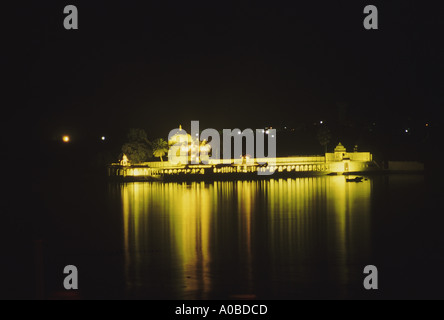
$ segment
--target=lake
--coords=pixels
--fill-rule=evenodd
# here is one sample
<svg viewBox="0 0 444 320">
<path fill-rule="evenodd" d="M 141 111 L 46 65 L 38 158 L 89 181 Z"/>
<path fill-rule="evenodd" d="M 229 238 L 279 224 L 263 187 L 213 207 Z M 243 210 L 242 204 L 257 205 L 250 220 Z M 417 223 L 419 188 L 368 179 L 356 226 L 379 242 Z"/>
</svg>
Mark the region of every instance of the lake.
<svg viewBox="0 0 444 320">
<path fill-rule="evenodd" d="M 330 176 L 274 180 L 201 183 L 167 183 L 151 182 L 126 184 L 81 182 L 74 184 L 64 180 L 56 184 L 48 184 L 36 191 L 41 215 L 33 219 L 32 236 L 11 247 L 24 253 L 18 256 L 10 252 L 10 258 L 17 263 L 28 263 L 38 269 L 34 259 L 36 239 L 44 244 L 37 252 L 42 258 L 44 271 L 36 278 L 43 277 L 45 298 L 62 298 L 63 267 L 70 264 L 79 268 L 79 297 L 91 299 L 356 299 L 443 298 L 444 266 L 441 200 L 437 200 L 423 175 L 380 175 L 369 177 L 361 183 L 347 183 L 344 176 Z M 379 270 L 379 291 L 368 291 L 363 288 L 364 268 L 374 264 Z M 30 276 L 8 284 L 17 297 L 27 294 L 33 298 L 35 285 L 18 292 L 16 284 L 36 280 Z M 19 278 L 18 268 L 11 268 L 11 273 Z"/>
</svg>

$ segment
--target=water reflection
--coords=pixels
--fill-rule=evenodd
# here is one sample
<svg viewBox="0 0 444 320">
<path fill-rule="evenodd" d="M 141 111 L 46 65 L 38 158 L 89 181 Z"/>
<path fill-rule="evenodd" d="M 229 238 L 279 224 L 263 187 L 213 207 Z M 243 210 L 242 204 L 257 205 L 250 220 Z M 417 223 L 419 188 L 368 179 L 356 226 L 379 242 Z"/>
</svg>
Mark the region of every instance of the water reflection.
<svg viewBox="0 0 444 320">
<path fill-rule="evenodd" d="M 310 292 L 316 296 L 316 290 L 324 290 L 330 286 L 345 296 L 352 277 L 358 272 L 362 273 L 361 263 L 371 255 L 370 238 L 370 223 L 372 180 L 361 183 L 346 183 L 344 176 L 248 182 L 225 182 L 181 184 L 177 183 L 132 183 L 121 186 L 124 234 L 126 284 L 128 297 L 184 299 L 230 298 L 289 298 L 305 296 Z"/>
</svg>

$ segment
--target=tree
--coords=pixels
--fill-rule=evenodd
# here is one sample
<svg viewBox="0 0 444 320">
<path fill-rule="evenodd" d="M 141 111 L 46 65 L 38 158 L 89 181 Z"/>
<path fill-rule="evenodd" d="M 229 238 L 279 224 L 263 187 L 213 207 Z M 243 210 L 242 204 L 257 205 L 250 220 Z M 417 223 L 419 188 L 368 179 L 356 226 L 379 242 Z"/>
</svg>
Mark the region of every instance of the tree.
<svg viewBox="0 0 444 320">
<path fill-rule="evenodd" d="M 325 149 L 325 153 L 327 153 L 328 147 L 328 145 L 331 141 L 331 133 L 328 127 L 324 125 L 322 125 L 319 129 L 317 134 L 318 140 L 322 147 L 323 145 Z"/>
<path fill-rule="evenodd" d="M 159 138 L 152 142 L 153 155 L 156 157 L 160 157 L 161 161 L 162 163 L 163 161 L 163 156 L 165 156 L 168 152 L 169 151 L 168 142 L 167 142 L 161 138 Z"/>
<path fill-rule="evenodd" d="M 141 163 L 146 161 L 152 157 L 152 153 L 151 142 L 148 140 L 146 132 L 142 129 L 130 129 L 128 136 L 128 142 L 122 146 L 122 152 L 127 155 L 130 161 L 135 164 Z"/>
</svg>

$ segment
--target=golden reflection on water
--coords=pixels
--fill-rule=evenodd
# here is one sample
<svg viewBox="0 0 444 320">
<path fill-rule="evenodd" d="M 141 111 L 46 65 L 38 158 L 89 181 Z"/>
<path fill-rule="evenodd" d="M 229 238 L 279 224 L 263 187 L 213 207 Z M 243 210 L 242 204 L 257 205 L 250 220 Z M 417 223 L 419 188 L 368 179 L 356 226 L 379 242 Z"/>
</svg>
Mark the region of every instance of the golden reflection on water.
<svg viewBox="0 0 444 320">
<path fill-rule="evenodd" d="M 328 281 L 334 279 L 344 286 L 349 280 L 349 266 L 365 258 L 370 252 L 370 219 L 372 180 L 361 183 L 347 183 L 343 176 L 260 181 L 216 182 L 210 184 L 198 183 L 134 183 L 121 185 L 123 216 L 126 282 L 129 296 L 143 293 L 150 297 L 188 299 L 202 299 L 220 296 L 224 298 L 243 296 L 254 297 L 263 290 L 272 295 L 293 294 L 291 285 L 303 287 L 316 281 Z M 325 277 L 319 279 L 319 273 Z"/>
</svg>

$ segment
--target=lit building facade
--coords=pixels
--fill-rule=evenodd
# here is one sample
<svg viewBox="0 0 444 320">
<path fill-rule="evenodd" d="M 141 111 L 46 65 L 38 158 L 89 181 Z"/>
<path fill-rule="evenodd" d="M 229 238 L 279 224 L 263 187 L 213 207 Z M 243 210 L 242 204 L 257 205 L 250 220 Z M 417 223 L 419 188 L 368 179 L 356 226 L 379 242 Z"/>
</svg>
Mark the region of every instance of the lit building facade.
<svg viewBox="0 0 444 320">
<path fill-rule="evenodd" d="M 184 178 L 192 180 L 219 179 L 248 179 L 257 177 L 259 172 L 273 171 L 274 174 L 261 176 L 265 178 L 287 177 L 307 175 L 356 174 L 380 170 L 379 166 L 373 160 L 373 155 L 369 152 L 357 152 L 356 146 L 354 151 L 349 153 L 345 147 L 340 143 L 335 149 L 333 153 L 328 153 L 322 156 L 310 156 L 280 157 L 273 160 L 273 165 L 260 165 L 257 163 L 265 163 L 271 159 L 256 159 L 251 163 L 234 164 L 234 159 L 214 160 L 210 160 L 208 164 L 181 164 L 173 165 L 168 162 L 149 162 L 137 165 L 122 166 L 121 164 L 113 164 L 109 166 L 108 173 L 110 177 L 126 180 L 171 180 Z M 190 142 L 190 149 L 193 144 L 191 143 L 192 137 L 187 135 L 185 142 Z M 183 139 L 184 135 L 179 135 L 180 139 Z M 191 160 L 189 155 L 187 160 Z M 184 163 L 187 163 L 186 158 Z"/>
</svg>

